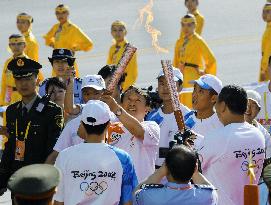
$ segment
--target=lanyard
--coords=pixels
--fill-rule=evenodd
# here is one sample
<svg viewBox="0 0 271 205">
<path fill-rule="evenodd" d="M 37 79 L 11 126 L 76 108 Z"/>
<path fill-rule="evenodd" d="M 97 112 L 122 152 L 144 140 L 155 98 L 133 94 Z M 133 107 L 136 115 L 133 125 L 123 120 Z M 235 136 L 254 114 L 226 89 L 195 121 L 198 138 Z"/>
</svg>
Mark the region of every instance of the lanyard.
<svg viewBox="0 0 271 205">
<path fill-rule="evenodd" d="M 29 121 L 27 125 L 27 127 L 24 134 L 24 141 L 27 139 L 30 127 L 31 123 L 31 121 Z M 16 118 L 16 137 L 18 137 L 18 121 Z"/>
<path fill-rule="evenodd" d="M 185 187 L 181 187 L 177 188 L 178 187 L 172 187 L 167 185 L 166 188 L 168 188 L 174 190 L 189 190 L 193 188 L 192 185 L 189 185 Z"/>
<path fill-rule="evenodd" d="M 268 121 L 269 117 L 267 109 L 267 92 L 264 92 L 264 103 L 265 117 L 266 121 Z"/>
</svg>

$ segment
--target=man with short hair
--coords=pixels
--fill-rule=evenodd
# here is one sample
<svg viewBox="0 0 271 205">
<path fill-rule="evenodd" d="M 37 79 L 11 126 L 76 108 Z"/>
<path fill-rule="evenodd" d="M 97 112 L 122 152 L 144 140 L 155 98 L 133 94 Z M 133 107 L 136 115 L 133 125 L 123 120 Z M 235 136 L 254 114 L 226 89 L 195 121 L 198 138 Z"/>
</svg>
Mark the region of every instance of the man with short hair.
<svg viewBox="0 0 271 205">
<path fill-rule="evenodd" d="M 135 191 L 134 201 L 134 205 L 141 205 L 148 204 L 163 205 L 167 204 L 174 205 L 191 205 L 195 204 L 200 205 L 217 205 L 217 194 L 214 187 L 208 181 L 203 175 L 198 172 L 197 157 L 196 153 L 187 147 L 182 145 L 180 146 L 175 146 L 169 151 L 164 163 L 161 168 L 160 168 L 146 180 L 139 185 Z M 166 177 L 168 181 L 165 185 L 159 184 L 163 177 Z M 191 180 L 193 180 L 194 184 L 191 184 Z"/>
<path fill-rule="evenodd" d="M 8 187 L 14 195 L 14 200 L 16 205 L 53 205 L 53 196 L 56 192 L 56 188 L 59 183 L 60 179 L 60 173 L 58 169 L 51 165 L 41 164 L 36 164 L 34 165 L 29 165 L 22 168 L 15 172 L 10 178 L 8 183 Z"/>
<path fill-rule="evenodd" d="M 174 114 L 171 100 L 170 93 L 165 76 L 163 71 L 162 69 L 159 73 L 157 78 L 158 82 L 158 94 L 162 101 L 162 106 L 159 108 L 152 111 L 147 115 L 146 120 L 150 121 L 154 121 L 158 124 L 160 128 L 160 132 L 159 149 L 164 148 L 168 148 L 169 146 L 169 142 L 173 140 L 174 140 L 174 136 L 178 131 L 178 127 L 175 118 Z M 182 90 L 183 76 L 179 69 L 175 68 L 173 68 L 174 81 L 176 82 L 177 91 L 179 92 Z M 165 158 L 159 157 L 159 152 L 157 152 L 155 164 L 157 169 L 158 168 L 163 165 L 164 159 Z M 181 104 L 181 110 L 183 115 L 185 115 L 190 112 L 190 109 L 185 106 Z"/>
<path fill-rule="evenodd" d="M 266 158 L 270 158 L 271 156 L 271 137 L 267 130 L 256 120 L 257 116 L 259 113 L 261 109 L 261 105 L 260 104 L 261 100 L 261 96 L 256 91 L 252 90 L 247 90 L 248 100 L 248 104 L 247 109 L 245 115 L 245 119 L 248 123 L 253 125 L 259 129 L 261 131 L 265 138 L 265 154 Z"/>
<path fill-rule="evenodd" d="M 8 106 L 6 113 L 7 119 L 7 128 L 9 136 L 8 140 L 5 146 L 4 152 L 0 164 L 0 196 L 2 191 L 6 188 L 8 179 L 13 173 L 22 167 L 31 164 L 44 163 L 49 154 L 51 153 L 54 145 L 62 130 L 64 121 L 61 107 L 60 107 L 54 103 L 42 98 L 37 94 L 36 87 L 38 71 L 42 66 L 35 61 L 28 58 L 20 57 L 21 58 L 14 59 L 9 63 L 8 67 L 12 72 L 18 92 L 22 95 L 22 100 Z"/>
<path fill-rule="evenodd" d="M 244 200 L 244 186 L 250 183 L 250 178 L 248 174 L 249 164 L 253 164 L 255 176 L 254 183 L 258 184 L 261 173 L 263 162 L 265 158 L 265 146 L 264 137 L 258 129 L 246 122 L 244 117 L 247 107 L 247 95 L 245 90 L 239 86 L 229 85 L 222 88 L 215 106 L 218 117 L 224 126 L 214 130 L 205 137 L 201 148 L 198 152 L 201 160 L 203 173 L 218 190 L 219 200 L 219 204 L 224 205 L 230 205 L 243 204 Z"/>
<path fill-rule="evenodd" d="M 126 205 L 131 204 L 132 198 L 132 192 L 137 184 L 137 180 L 134 168 L 130 156 L 125 152 L 119 149 L 104 143 L 105 138 L 110 121 L 110 116 L 111 112 L 108 106 L 104 103 L 98 100 L 91 100 L 84 108 L 82 112 L 80 126 L 78 130 L 78 134 L 85 142 L 68 148 L 62 151 L 57 158 L 55 166 L 61 170 L 62 177 L 55 196 L 55 205 L 96 204 L 98 205 L 103 204 L 113 205 L 118 204 L 122 204 Z"/>
<path fill-rule="evenodd" d="M 54 164 L 55 160 L 58 155 L 59 152 L 73 145 L 79 144 L 80 143 L 84 140 L 77 136 L 77 131 L 79 127 L 81 119 L 80 115 L 68 122 L 64 128 L 56 143 L 54 146 L 53 152 L 49 155 L 46 161 L 46 162 L 50 164 Z M 87 105 L 88 100 L 99 100 L 101 97 L 105 88 L 105 83 L 102 77 L 98 75 L 88 75 L 83 78 L 82 87 L 82 92 L 84 97 L 84 101 Z M 75 112 L 71 114 L 80 114 L 85 104 L 77 104 L 79 105 L 74 105 L 74 108 Z M 69 87 L 67 91 L 67 92 L 71 92 L 71 87 L 67 86 Z M 72 96 L 72 93 L 69 94 Z"/>
<path fill-rule="evenodd" d="M 47 34 L 43 36 L 46 45 L 51 47 L 55 49 L 59 49 L 63 48 L 68 49 L 72 51 L 74 56 L 75 52 L 80 51 L 88 51 L 92 49 L 93 47 L 93 43 L 91 39 L 76 25 L 72 23 L 69 19 L 70 10 L 68 6 L 63 4 L 59 4 L 55 9 L 55 13 L 56 17 L 59 22 L 53 26 Z M 75 63 L 75 71 L 76 77 L 79 77 L 79 72 L 78 67 Z M 54 70 L 52 73 L 53 77 L 55 75 Z"/>
<path fill-rule="evenodd" d="M 190 82 L 194 85 L 192 96 L 192 103 L 193 111 L 184 116 L 186 126 L 197 133 L 201 135 L 206 136 L 208 132 L 209 132 L 217 128 L 223 127 L 223 124 L 220 122 L 214 109 L 214 106 L 217 100 L 218 95 L 222 88 L 222 83 L 220 79 L 215 76 L 210 74 L 202 75 L 199 79 Z"/>
</svg>

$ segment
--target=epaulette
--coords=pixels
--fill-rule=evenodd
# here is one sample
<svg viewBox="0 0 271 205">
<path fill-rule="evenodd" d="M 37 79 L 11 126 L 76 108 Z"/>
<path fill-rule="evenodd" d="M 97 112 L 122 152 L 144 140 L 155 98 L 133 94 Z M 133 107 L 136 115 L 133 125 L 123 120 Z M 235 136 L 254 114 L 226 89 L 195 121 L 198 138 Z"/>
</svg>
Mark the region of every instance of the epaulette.
<svg viewBox="0 0 271 205">
<path fill-rule="evenodd" d="M 39 85 L 39 87 L 44 86 L 42 85 L 46 84 L 49 79 L 47 77 L 46 79 L 42 81 Z"/>
<path fill-rule="evenodd" d="M 142 184 L 140 187 L 140 188 L 145 190 L 148 189 L 155 188 L 153 189 L 158 188 L 162 188 L 165 186 L 162 184 Z"/>
<path fill-rule="evenodd" d="M 216 190 L 217 190 L 214 186 L 210 185 L 196 184 L 194 184 L 195 189 L 196 188 L 203 189 Z"/>
</svg>

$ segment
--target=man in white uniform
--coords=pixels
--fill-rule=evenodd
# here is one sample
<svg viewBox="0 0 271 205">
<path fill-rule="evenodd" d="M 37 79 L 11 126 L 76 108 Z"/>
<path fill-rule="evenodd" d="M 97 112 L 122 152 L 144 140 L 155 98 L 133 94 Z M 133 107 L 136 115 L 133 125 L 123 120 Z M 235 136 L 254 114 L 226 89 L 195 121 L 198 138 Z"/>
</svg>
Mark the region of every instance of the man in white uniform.
<svg viewBox="0 0 271 205">
<path fill-rule="evenodd" d="M 193 130 L 195 132 L 204 136 L 209 132 L 217 128 L 223 127 L 223 124 L 220 122 L 214 109 L 214 106 L 216 102 L 218 94 L 219 94 L 222 88 L 222 83 L 220 79 L 215 76 L 210 74 L 207 74 L 202 76 L 197 80 L 190 82 L 194 84 L 194 87 L 192 95 L 192 105 L 194 110 L 189 113 L 185 116 L 185 122 L 186 126 Z"/>
<path fill-rule="evenodd" d="M 271 132 L 271 81 L 269 80 L 269 81 L 261 83 L 255 90 L 256 91 L 261 95 L 261 102 L 260 104 L 262 109 L 260 111 L 257 117 L 257 121 L 261 123 L 268 131 L 270 134 Z M 271 58 L 270 56 L 269 61 L 268 72 L 269 78 L 270 80 L 271 78 Z"/>
<path fill-rule="evenodd" d="M 159 108 L 154 110 L 149 113 L 146 119 L 150 121 L 154 121 L 159 125 L 160 129 L 160 134 L 159 149 L 164 148 L 168 148 L 169 146 L 169 142 L 173 140 L 174 139 L 174 135 L 178 132 L 178 128 L 173 111 L 172 104 L 170 97 L 169 89 L 168 88 L 166 78 L 165 78 L 163 70 L 161 70 L 157 78 L 158 80 L 158 94 L 162 101 L 162 107 Z M 183 75 L 178 68 L 173 68 L 174 80 L 176 82 L 176 86 L 179 93 L 182 89 L 183 77 Z M 157 152 L 156 160 L 155 164 L 157 169 L 158 168 L 163 164 L 165 158 L 159 157 L 159 152 Z M 181 110 L 183 115 L 184 115 L 190 112 L 190 109 L 185 106 L 181 104 Z"/>
<path fill-rule="evenodd" d="M 149 95 L 140 89 L 133 86 L 130 86 L 123 94 L 121 100 L 122 104 L 120 106 L 113 97 L 109 95 L 101 97 L 109 106 L 112 112 L 116 115 L 119 120 L 119 122 L 111 124 L 108 131 L 108 143 L 112 145 L 122 149 L 130 154 L 135 166 L 135 169 L 139 183 L 142 181 L 153 173 L 155 169 L 155 161 L 156 153 L 158 149 L 159 140 L 160 136 L 160 129 L 156 122 L 150 121 L 144 121 L 144 118 L 149 109 L 150 103 Z"/>
<path fill-rule="evenodd" d="M 232 85 L 224 87 L 221 91 L 215 106 L 219 120 L 223 123 L 224 127 L 214 130 L 204 138 L 203 145 L 199 153 L 202 164 L 203 173 L 218 190 L 219 200 L 219 205 L 238 205 L 243 204 L 244 198 L 244 186 L 249 183 L 248 168 L 248 164 L 251 163 L 255 166 L 255 179 L 254 183 L 258 183 L 260 177 L 265 156 L 265 146 L 264 137 L 259 130 L 245 121 L 244 117 L 247 107 L 247 96 L 246 92 L 243 88 Z"/>
<path fill-rule="evenodd" d="M 98 100 L 91 100 L 84 108 L 81 115 L 81 120 L 78 135 L 85 140 L 85 142 L 68 148 L 59 153 L 55 165 L 61 172 L 62 177 L 55 196 L 55 205 L 79 205 L 88 204 L 99 205 L 104 204 L 111 205 L 122 204 L 126 205 L 131 204 L 132 198 L 132 192 L 137 184 L 137 180 L 133 164 L 129 155 L 125 152 L 119 149 L 104 143 L 104 139 L 110 122 L 110 109 L 106 104 Z"/>
</svg>

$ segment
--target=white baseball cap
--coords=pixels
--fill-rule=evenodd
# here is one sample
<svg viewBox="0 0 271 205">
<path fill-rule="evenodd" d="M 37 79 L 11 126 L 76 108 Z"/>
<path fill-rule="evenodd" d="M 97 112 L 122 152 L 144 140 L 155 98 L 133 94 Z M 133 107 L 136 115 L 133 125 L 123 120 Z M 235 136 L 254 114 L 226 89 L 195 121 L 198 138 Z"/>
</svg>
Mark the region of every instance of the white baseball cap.
<svg viewBox="0 0 271 205">
<path fill-rule="evenodd" d="M 104 124 L 112 119 L 112 113 L 110 110 L 110 109 L 107 104 L 99 100 L 90 100 L 84 107 L 82 111 L 81 117 L 81 121 L 88 125 L 94 126 Z"/>
<path fill-rule="evenodd" d="M 103 76 L 97 75 L 88 75 L 84 77 L 82 81 L 82 85 L 81 90 L 84 88 L 93 88 L 97 90 L 102 90 L 106 88 L 105 82 L 103 78 L 101 77 Z"/>
<path fill-rule="evenodd" d="M 198 80 L 190 81 L 191 84 L 195 84 L 195 83 L 199 85 L 200 87 L 204 89 L 209 90 L 213 89 L 214 90 L 219 94 L 221 91 L 223 87 L 222 85 L 222 81 L 220 79 L 213 75 L 209 74 L 204 74 L 206 75 L 201 76 Z"/>
<path fill-rule="evenodd" d="M 183 75 L 180 71 L 180 70 L 174 67 L 173 66 L 173 70 L 174 80 L 175 82 L 180 80 L 183 81 Z M 157 78 L 157 79 L 165 75 L 164 74 L 163 70 L 162 69 L 159 73 L 158 77 Z"/>
<path fill-rule="evenodd" d="M 259 93 L 253 90 L 247 90 L 247 95 L 248 99 L 250 99 L 256 103 L 259 108 L 261 108 L 261 97 Z"/>
</svg>

